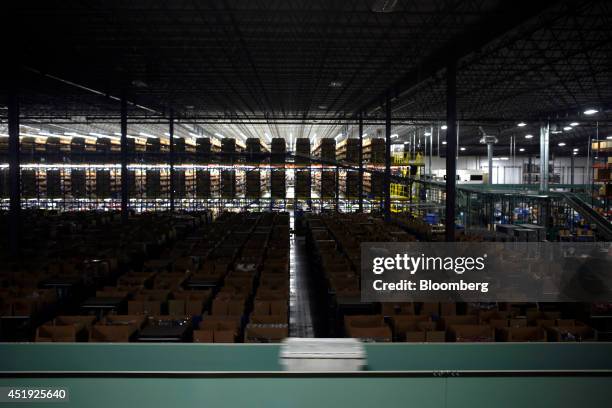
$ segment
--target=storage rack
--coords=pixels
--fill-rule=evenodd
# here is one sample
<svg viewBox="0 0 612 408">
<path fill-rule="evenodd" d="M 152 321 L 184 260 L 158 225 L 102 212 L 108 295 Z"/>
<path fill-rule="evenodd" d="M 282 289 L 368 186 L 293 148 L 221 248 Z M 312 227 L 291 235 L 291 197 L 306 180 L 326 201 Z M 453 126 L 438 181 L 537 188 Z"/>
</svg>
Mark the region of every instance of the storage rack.
<svg viewBox="0 0 612 408">
<path fill-rule="evenodd" d="M 309 138 L 298 138 L 295 143 L 296 155 L 288 154 L 283 137 L 271 141 L 270 151 L 256 138 L 247 139 L 245 145 L 239 140 L 199 137 L 194 140 L 178 138 L 174 138 L 174 203 L 177 210 L 230 209 L 255 210 L 299 208 L 308 211 L 356 211 L 359 206 L 356 178 L 358 173 L 351 157 L 358 153 L 357 139 L 338 144 L 338 157 L 346 160 L 336 161 L 336 144 L 333 138 L 324 139 L 312 151 Z M 120 209 L 120 147 L 118 138 L 75 137 L 54 139 L 48 144 L 45 137 L 22 137 L 22 195 L 24 208 L 47 208 L 68 210 L 103 209 Z M 154 138 L 128 137 L 128 189 L 129 208 L 135 212 L 165 210 L 170 208 L 170 184 L 169 145 L 167 140 Z M 371 195 L 364 198 L 363 211 L 379 211 L 382 199 Z M 373 177 L 382 180 L 383 165 L 366 162 L 366 179 L 373 178 L 368 172 L 381 172 Z M 8 208 L 8 187 L 0 183 L 0 195 L 5 190 L 0 200 L 0 208 Z M 8 176 L 8 165 L 0 163 L 0 175 Z M 234 172 L 222 182 L 223 172 Z M 379 163 L 381 157 L 377 152 L 374 156 Z M 56 189 L 58 176 L 60 181 L 60 190 Z M 260 184 L 259 193 L 257 187 L 258 171 Z"/>
<path fill-rule="evenodd" d="M 597 140 L 592 142 L 593 162 L 593 189 L 592 193 L 593 197 L 593 204 L 597 204 L 598 209 L 602 216 L 606 217 L 608 220 L 612 220 L 612 209 L 611 205 L 612 193 L 612 140 Z"/>
</svg>

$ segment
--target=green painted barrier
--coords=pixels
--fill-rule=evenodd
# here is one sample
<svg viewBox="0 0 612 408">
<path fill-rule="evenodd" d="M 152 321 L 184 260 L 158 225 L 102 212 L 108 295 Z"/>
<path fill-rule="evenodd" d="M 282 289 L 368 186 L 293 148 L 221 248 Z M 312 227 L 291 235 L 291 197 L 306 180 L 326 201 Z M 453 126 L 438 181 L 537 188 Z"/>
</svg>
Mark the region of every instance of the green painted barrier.
<svg viewBox="0 0 612 408">
<path fill-rule="evenodd" d="M 129 407 L 329 407 L 337 408 L 406 407 L 464 408 L 491 407 L 541 407 L 560 408 L 612 406 L 612 343 L 596 343 L 385 344 L 366 344 L 369 371 L 358 373 L 288 373 L 283 371 L 278 361 L 279 345 L 153 344 L 29 344 L 0 344 L 0 387 L 59 387 L 68 389 L 70 402 L 38 402 L 0 403 L 0 407 Z"/>
</svg>

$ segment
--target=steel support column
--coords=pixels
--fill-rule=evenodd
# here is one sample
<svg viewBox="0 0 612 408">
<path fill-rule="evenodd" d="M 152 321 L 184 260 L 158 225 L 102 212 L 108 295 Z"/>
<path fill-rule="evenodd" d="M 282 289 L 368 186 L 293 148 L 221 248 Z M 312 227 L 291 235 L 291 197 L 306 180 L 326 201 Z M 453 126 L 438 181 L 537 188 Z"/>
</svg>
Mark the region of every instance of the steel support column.
<svg viewBox="0 0 612 408">
<path fill-rule="evenodd" d="M 336 165 L 335 174 L 335 212 L 339 212 L 339 190 L 340 192 L 339 183 L 339 171 L 340 169 L 338 165 Z"/>
<path fill-rule="evenodd" d="M 453 242 L 455 238 L 456 174 L 457 150 L 457 138 L 455 137 L 457 133 L 456 116 L 456 61 L 450 61 L 447 67 L 447 85 L 446 89 L 447 115 L 447 122 L 446 169 L 446 186 L 445 190 L 446 194 L 445 223 L 445 233 L 447 242 Z"/>
<path fill-rule="evenodd" d="M 532 158 L 531 154 L 528 158 L 528 174 L 527 183 L 529 186 L 532 182 L 532 176 L 531 178 L 532 170 Z M 524 180 L 524 177 L 523 178 Z"/>
<path fill-rule="evenodd" d="M 487 143 L 487 149 L 488 169 L 488 185 L 492 185 L 493 183 L 493 153 L 494 147 L 493 143 Z"/>
<path fill-rule="evenodd" d="M 12 256 L 18 256 L 20 251 L 21 229 L 21 202 L 20 179 L 20 139 L 19 141 L 20 126 L 19 122 L 20 118 L 18 91 L 15 86 L 9 89 L 8 106 L 8 130 L 9 134 L 8 145 L 9 176 L 10 194 L 9 221 L 9 247 Z"/>
<path fill-rule="evenodd" d="M 570 184 L 573 185 L 574 185 L 575 166 L 575 162 L 574 153 L 573 151 L 572 154 L 570 156 Z"/>
<path fill-rule="evenodd" d="M 170 211 L 174 213 L 175 207 L 175 170 L 174 166 L 175 162 L 174 139 L 174 118 L 172 113 L 169 120 L 169 157 L 170 189 Z"/>
<path fill-rule="evenodd" d="M 363 212 L 363 180 L 364 176 L 363 161 L 363 112 L 359 112 L 359 121 L 358 125 L 359 137 L 359 150 L 358 157 L 359 163 L 358 161 L 359 169 L 359 183 L 358 187 L 359 201 L 359 212 Z"/>
<path fill-rule="evenodd" d="M 550 127 L 548 122 L 541 125 L 540 128 L 540 191 L 546 192 L 548 191 L 549 167 L 548 165 L 549 161 L 549 133 Z"/>
<path fill-rule="evenodd" d="M 391 216 L 391 198 L 390 194 L 391 190 L 390 188 L 391 172 L 391 107 L 390 98 L 387 96 L 385 103 L 385 161 L 384 184 L 384 209 L 383 211 L 385 220 L 390 222 Z"/>
<path fill-rule="evenodd" d="M 121 107 L 120 132 L 121 132 L 120 142 L 121 148 L 121 217 L 123 224 L 127 224 L 128 218 L 128 195 L 129 191 L 128 186 L 128 172 L 127 167 L 128 161 L 127 128 L 127 101 L 125 91 L 122 94 L 120 103 Z"/>
</svg>

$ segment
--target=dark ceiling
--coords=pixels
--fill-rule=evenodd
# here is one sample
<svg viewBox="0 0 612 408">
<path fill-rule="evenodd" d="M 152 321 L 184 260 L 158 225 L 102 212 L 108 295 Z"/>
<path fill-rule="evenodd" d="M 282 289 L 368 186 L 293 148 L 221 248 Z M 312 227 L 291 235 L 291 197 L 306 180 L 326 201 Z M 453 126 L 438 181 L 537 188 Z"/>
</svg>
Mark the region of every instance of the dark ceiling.
<svg viewBox="0 0 612 408">
<path fill-rule="evenodd" d="M 22 80 L 22 114 L 31 117 L 117 117 L 119 103 L 107 95 L 118 96 L 125 89 L 130 100 L 151 110 L 132 108 L 131 115 L 142 117 L 173 112 L 182 118 L 270 119 L 308 119 L 333 120 L 352 117 L 362 109 L 371 117 L 382 118 L 380 106 L 387 94 L 393 102 L 393 117 L 436 122 L 445 118 L 445 66 L 450 58 L 458 58 L 458 118 L 487 126 L 497 133 L 512 128 L 517 120 L 533 122 L 547 117 L 562 122 L 580 117 L 586 107 L 598 107 L 600 128 L 607 130 L 612 100 L 612 3 L 605 1 L 574 1 L 398 0 L 395 9 L 389 13 L 373 12 L 377 0 L 230 0 L 216 1 L 156 0 L 107 1 L 71 0 L 41 2 L 24 0 L 12 6 L 10 17 L 21 28 L 14 34 Z M 592 128 L 567 135 L 571 140 L 592 133 Z M 77 84 L 100 92 L 103 96 L 73 85 Z"/>
</svg>

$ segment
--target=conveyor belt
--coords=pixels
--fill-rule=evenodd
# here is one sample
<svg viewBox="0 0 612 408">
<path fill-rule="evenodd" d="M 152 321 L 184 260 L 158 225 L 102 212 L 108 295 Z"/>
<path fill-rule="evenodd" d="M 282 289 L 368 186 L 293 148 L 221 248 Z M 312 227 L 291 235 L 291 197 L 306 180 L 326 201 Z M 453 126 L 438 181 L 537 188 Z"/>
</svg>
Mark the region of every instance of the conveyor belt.
<svg viewBox="0 0 612 408">
<path fill-rule="evenodd" d="M 577 212 L 590 223 L 596 226 L 599 234 L 607 240 L 612 240 L 612 223 L 595 211 L 577 195 L 573 193 L 562 193 L 563 197 L 570 207 Z"/>
</svg>

